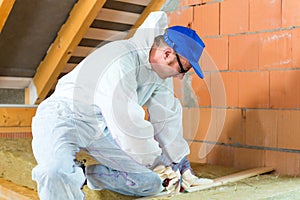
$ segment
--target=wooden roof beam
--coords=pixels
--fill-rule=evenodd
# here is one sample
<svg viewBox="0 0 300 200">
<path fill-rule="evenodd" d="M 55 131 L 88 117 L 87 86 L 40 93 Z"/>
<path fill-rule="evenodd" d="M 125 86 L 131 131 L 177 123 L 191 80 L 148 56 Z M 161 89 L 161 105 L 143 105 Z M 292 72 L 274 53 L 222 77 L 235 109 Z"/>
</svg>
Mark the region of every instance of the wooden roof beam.
<svg viewBox="0 0 300 200">
<path fill-rule="evenodd" d="M 127 38 L 129 38 L 133 36 L 135 31 L 145 20 L 151 12 L 155 11 L 159 11 L 165 2 L 167 0 L 152 0 L 144 10 L 139 18 L 133 26 L 128 33 Z"/>
<path fill-rule="evenodd" d="M 15 0 L 0 0 L 0 34 L 2 30 L 9 15 L 15 2 Z"/>
<path fill-rule="evenodd" d="M 139 14 L 135 13 L 128 12 L 124 11 L 114 10 L 112 9 L 102 8 L 98 14 L 96 18 L 96 19 L 101 20 L 114 22 L 118 23 L 122 23 L 127 24 L 134 25 L 137 20 L 140 16 Z"/>
<path fill-rule="evenodd" d="M 31 137 L 31 127 L 32 119 L 36 112 L 36 105 L 22 105 L 6 104 L 4 105 L 0 105 L 0 114 L 1 112 L 0 121 L 0 138 L 5 137 L 17 137 L 16 133 L 19 133 L 19 137 L 23 135 L 30 135 Z"/>
<path fill-rule="evenodd" d="M 76 48 L 84 35 L 85 35 L 91 24 L 106 1 L 107 0 L 78 0 L 70 13 L 69 17 L 66 22 L 61 28 L 56 39 L 49 49 L 47 54 L 44 59 L 40 64 L 34 77 L 28 88 L 26 88 L 25 93 L 25 104 L 37 104 L 44 100 L 47 95 L 71 56 L 73 52 Z"/>
<path fill-rule="evenodd" d="M 151 0 L 137 0 L 139 1 L 135 0 L 115 0 L 118 1 L 128 3 L 139 5 L 146 6 L 150 3 Z"/>
</svg>

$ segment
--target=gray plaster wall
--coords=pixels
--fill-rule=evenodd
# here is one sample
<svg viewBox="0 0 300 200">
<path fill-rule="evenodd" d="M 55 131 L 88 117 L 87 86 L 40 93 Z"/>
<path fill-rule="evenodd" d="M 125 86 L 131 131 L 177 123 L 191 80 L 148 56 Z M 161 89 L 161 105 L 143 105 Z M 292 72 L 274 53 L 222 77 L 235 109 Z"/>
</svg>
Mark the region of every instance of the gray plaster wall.
<svg viewBox="0 0 300 200">
<path fill-rule="evenodd" d="M 167 0 L 163 6 L 162 6 L 161 10 L 167 12 L 172 12 L 178 10 L 180 2 L 182 1 L 178 0 Z"/>
<path fill-rule="evenodd" d="M 0 89 L 0 104 L 24 104 L 25 102 L 25 93 L 24 89 Z"/>
</svg>

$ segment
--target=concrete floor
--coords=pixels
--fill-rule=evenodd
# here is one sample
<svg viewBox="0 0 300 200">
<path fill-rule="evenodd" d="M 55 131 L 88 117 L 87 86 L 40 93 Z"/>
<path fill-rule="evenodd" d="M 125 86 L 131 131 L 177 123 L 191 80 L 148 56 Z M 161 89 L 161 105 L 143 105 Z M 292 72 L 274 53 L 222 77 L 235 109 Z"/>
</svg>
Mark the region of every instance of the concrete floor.
<svg viewBox="0 0 300 200">
<path fill-rule="evenodd" d="M 250 199 L 253 200 L 260 199 L 271 200 L 279 200 L 283 199 L 294 200 L 300 200 L 300 178 L 296 177 L 292 177 L 280 176 L 274 173 L 270 174 L 262 175 L 250 178 L 237 182 L 209 189 L 197 192 L 182 194 L 170 197 L 154 198 L 152 199 L 170 199 L 183 200 L 187 199 L 191 200 L 206 199 L 238 200 Z M 36 184 L 31 179 L 31 170 L 37 164 L 33 157 L 31 147 L 31 138 L 13 139 L 8 139 L 0 138 L 0 177 L 22 186 L 36 190 Z M 210 165 L 196 164 L 192 164 L 192 166 L 198 176 L 210 178 L 216 178 L 237 172 L 239 170 L 226 167 Z M 111 199 L 128 200 L 135 199 L 138 197 L 129 197 L 105 190 L 101 191 L 93 191 L 86 187 L 82 190 L 85 192 L 87 200 L 102 199 Z M 80 153 L 79 157 L 85 157 L 85 154 Z M 92 161 L 88 157 L 88 164 Z"/>
</svg>

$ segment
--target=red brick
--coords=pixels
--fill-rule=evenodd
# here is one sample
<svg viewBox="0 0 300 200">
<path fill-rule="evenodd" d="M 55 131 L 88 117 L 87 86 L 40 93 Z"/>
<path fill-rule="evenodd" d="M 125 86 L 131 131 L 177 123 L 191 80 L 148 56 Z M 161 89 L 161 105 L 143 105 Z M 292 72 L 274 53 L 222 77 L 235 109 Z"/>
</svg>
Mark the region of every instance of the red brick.
<svg viewBox="0 0 300 200">
<path fill-rule="evenodd" d="M 188 155 L 188 159 L 190 162 L 197 163 L 206 163 L 206 157 L 204 156 L 204 157 L 201 155 L 205 155 L 205 154 L 206 153 L 199 154 L 202 152 L 206 150 L 205 145 L 205 144 L 198 142 L 193 142 L 190 146 L 190 154 Z"/>
<path fill-rule="evenodd" d="M 207 124 L 203 122 L 206 118 L 210 119 L 210 117 L 205 116 L 203 121 L 202 117 L 204 116 L 200 115 L 200 109 L 198 108 L 192 108 L 184 107 L 183 110 L 183 117 L 182 121 L 183 121 L 184 138 L 188 139 L 189 140 L 203 140 L 205 135 L 205 132 L 200 132 L 198 131 L 203 129 L 206 130 L 206 128 L 204 128 L 206 125 Z M 201 118 L 201 124 L 200 123 L 200 116 Z M 200 130 L 200 125 L 201 127 L 201 129 Z"/>
<path fill-rule="evenodd" d="M 292 34 L 290 30 L 285 30 L 287 31 L 282 31 L 266 33 L 262 33 L 260 34 L 259 59 L 259 68 L 262 69 L 285 68 L 290 68 L 292 63 L 292 57 L 291 50 L 292 46 L 291 42 Z"/>
<path fill-rule="evenodd" d="M 204 79 L 200 79 L 196 74 L 191 74 L 191 85 L 196 99 L 195 99 L 199 106 L 209 106 L 211 105 L 210 92 L 210 75 L 208 74 L 206 74 Z"/>
<path fill-rule="evenodd" d="M 292 30 L 292 67 L 295 68 L 300 68 L 300 44 L 299 46 L 300 42 L 300 28 L 297 28 Z"/>
<path fill-rule="evenodd" d="M 246 145 L 260 146 L 273 147 L 277 147 L 277 110 L 256 110 L 258 109 L 251 110 L 251 109 L 246 111 Z"/>
<path fill-rule="evenodd" d="M 194 7 L 194 21 L 192 24 L 192 28 L 196 30 L 197 33 L 201 36 L 206 36 L 219 35 L 219 3 L 215 3 L 211 4 L 208 4 Z"/>
<path fill-rule="evenodd" d="M 208 153 L 207 158 L 207 163 L 209 164 L 225 166 L 232 167 L 234 162 L 233 154 L 233 148 L 228 146 L 214 145 L 214 146 L 210 152 Z"/>
<path fill-rule="evenodd" d="M 234 148 L 234 167 L 241 169 L 246 169 L 264 166 L 265 162 L 265 151 L 263 150 L 254 149 L 240 148 Z"/>
<path fill-rule="evenodd" d="M 298 26 L 300 25 L 300 14 L 299 9 L 300 11 L 300 1 L 298 0 L 282 0 L 282 25 L 283 27 Z"/>
<path fill-rule="evenodd" d="M 239 98 L 238 93 L 238 77 L 239 73 L 235 72 L 221 72 L 222 80 L 223 78 L 224 87 L 226 94 L 226 105 L 229 107 L 238 107 L 239 105 L 239 101 L 238 103 Z M 214 92 L 214 89 L 212 89 L 212 92 Z M 217 90 L 216 92 L 218 92 Z"/>
<path fill-rule="evenodd" d="M 215 128 L 215 126 L 216 122 L 212 120 L 212 109 L 210 108 L 201 108 L 200 111 L 199 116 L 199 120 L 197 123 L 197 133 L 194 139 L 197 140 L 202 140 L 200 141 L 206 140 L 215 141 L 215 135 L 212 135 L 211 132 L 211 128 Z"/>
<path fill-rule="evenodd" d="M 300 108 L 300 92 L 299 94 L 300 88 L 300 70 L 291 70 L 287 71 L 271 71 L 270 74 L 270 106 L 274 108 Z"/>
<path fill-rule="evenodd" d="M 275 168 L 276 171 L 275 172 L 280 174 L 294 176 L 299 176 L 300 174 L 300 165 L 299 167 L 300 159 L 300 154 L 296 153 L 283 152 L 271 151 L 266 151 L 266 166 L 269 166 Z"/>
<path fill-rule="evenodd" d="M 211 38 L 205 38 L 204 40 L 204 44 L 205 42 L 207 52 L 219 70 L 227 70 L 228 68 L 228 36 L 221 36 L 223 37 Z"/>
<path fill-rule="evenodd" d="M 300 125 L 299 121 L 300 117 L 300 111 L 298 110 L 286 110 L 284 111 L 278 111 L 278 146 L 279 148 L 296 149 L 300 150 L 300 133 L 299 135 Z"/>
<path fill-rule="evenodd" d="M 213 59 L 210 54 L 207 50 L 207 49 L 206 47 L 203 51 L 202 55 L 199 62 L 200 62 L 200 65 L 203 71 L 204 71 L 204 76 L 207 72 L 207 74 L 210 74 L 210 72 L 215 72 L 220 70 Z"/>
<path fill-rule="evenodd" d="M 226 116 L 226 117 L 222 131 L 221 135 L 218 141 L 219 142 L 227 144 L 235 144 L 233 143 L 245 144 L 245 124 L 243 121 L 243 117 L 240 109 L 227 109 Z"/>
<path fill-rule="evenodd" d="M 216 121 L 216 139 L 215 141 L 217 142 L 221 136 L 222 132 L 223 128 L 224 130 L 224 126 L 226 119 L 227 109 L 225 108 L 212 108 L 215 109 L 215 112 L 213 109 L 212 115 L 214 120 L 215 119 Z M 214 116 L 215 114 L 215 117 Z"/>
<path fill-rule="evenodd" d="M 168 13 L 168 17 L 170 21 L 169 22 L 169 26 L 177 25 L 186 26 L 184 27 L 189 27 L 191 24 L 193 20 L 193 8 L 191 7 L 187 8 L 181 9 L 171 12 L 173 13 Z"/>
<path fill-rule="evenodd" d="M 197 133 L 194 139 L 195 140 L 207 141 L 216 142 L 218 138 L 218 134 L 220 134 L 223 127 L 222 128 L 222 124 L 221 124 L 217 121 L 220 120 L 220 110 L 215 108 L 200 108 L 200 115 L 199 119 L 201 119 L 197 122 L 198 128 Z"/>
<path fill-rule="evenodd" d="M 245 35 L 241 35 L 231 36 L 229 38 L 229 69 L 232 70 L 242 70 L 240 69 L 249 70 L 254 70 L 258 69 L 259 61 L 259 39 L 258 34 L 249 34 Z"/>
<path fill-rule="evenodd" d="M 223 76 L 224 73 L 216 72 L 212 73 L 211 74 L 211 88 L 210 92 L 211 100 L 211 106 L 215 107 L 216 106 L 220 107 L 224 107 L 228 106 L 227 98 L 234 98 L 238 99 L 237 92 L 236 95 L 237 96 L 229 96 L 234 93 L 229 94 L 226 92 L 233 88 L 227 88 L 225 88 L 228 87 L 228 85 L 224 85 L 229 83 L 229 87 L 230 87 L 232 82 L 233 83 L 236 82 L 237 84 L 238 79 L 233 80 L 232 79 L 230 83 L 224 81 Z M 236 85 L 232 87 L 235 87 L 237 90 L 237 85 Z M 235 92 L 236 91 L 229 91 L 231 92 Z M 227 79 L 225 80 L 228 81 Z"/>
<path fill-rule="evenodd" d="M 249 0 L 250 4 L 250 31 L 253 31 L 268 30 L 281 27 L 281 0 Z"/>
<path fill-rule="evenodd" d="M 201 150 L 199 152 L 199 156 L 200 158 L 204 158 L 205 157 L 207 161 L 208 161 L 207 159 L 209 154 L 212 152 L 217 145 L 216 144 L 204 143 Z"/>
<path fill-rule="evenodd" d="M 200 118 L 197 135 L 196 134 L 195 140 L 201 140 L 213 142 L 217 142 L 219 137 L 221 137 L 221 133 L 223 128 L 224 128 L 224 123 L 226 115 L 226 109 L 220 108 L 201 108 L 200 111 Z"/>
<path fill-rule="evenodd" d="M 269 72 L 265 71 L 263 72 L 240 72 L 239 75 L 239 107 L 254 108 L 268 108 L 269 106 Z"/>
<path fill-rule="evenodd" d="M 249 1 L 247 0 L 228 0 L 221 2 L 221 3 L 220 32 L 222 34 L 228 34 L 246 32 L 249 30 Z"/>
</svg>

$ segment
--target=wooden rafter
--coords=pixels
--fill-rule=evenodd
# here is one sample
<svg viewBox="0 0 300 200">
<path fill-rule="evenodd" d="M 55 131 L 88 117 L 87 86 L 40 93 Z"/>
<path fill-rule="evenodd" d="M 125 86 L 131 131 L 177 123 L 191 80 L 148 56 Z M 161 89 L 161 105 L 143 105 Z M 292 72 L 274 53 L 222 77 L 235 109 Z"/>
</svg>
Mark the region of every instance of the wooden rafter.
<svg viewBox="0 0 300 200">
<path fill-rule="evenodd" d="M 31 126 L 31 121 L 36 111 L 36 107 L 34 106 L 30 107 L 26 106 L 9 106 L 11 107 L 6 106 L 4 107 L 0 107 L 0 114 L 1 112 L 0 121 L 0 127 L 24 127 Z"/>
<path fill-rule="evenodd" d="M 0 114 L 1 112 L 0 121 L 0 139 L 3 134 L 8 133 L 6 134 L 13 133 L 30 133 L 31 131 L 31 127 L 32 117 L 35 115 L 36 111 L 36 106 L 32 106 L 14 105 L 6 105 L 4 106 L 0 106 Z"/>
<path fill-rule="evenodd" d="M 128 33 L 127 38 L 129 38 L 133 35 L 135 31 L 145 20 L 151 12 L 160 10 L 160 9 L 165 2 L 165 0 L 152 0 L 144 10 L 139 18 Z"/>
<path fill-rule="evenodd" d="M 232 174 L 215 179 L 213 183 L 200 185 L 198 186 L 194 186 L 187 189 L 186 192 L 195 192 L 223 185 L 230 183 L 239 181 L 248 178 L 256 176 L 261 174 L 268 173 L 274 171 L 274 168 L 270 167 L 257 167 L 259 168 L 255 168 L 246 170 Z M 163 198 L 167 198 L 171 197 L 175 195 L 183 195 L 186 193 L 171 193 L 168 191 L 164 192 L 162 192 L 156 195 L 145 197 L 139 198 L 140 200 L 153 199 L 159 198 L 159 199 Z"/>
<path fill-rule="evenodd" d="M 128 12 L 116 10 L 104 8 L 102 8 L 98 14 L 96 18 L 96 19 L 101 20 L 114 22 L 118 23 L 122 23 L 134 25 L 137 20 L 140 16 L 139 14 L 135 13 Z"/>
<path fill-rule="evenodd" d="M 40 64 L 34 77 L 29 87 L 25 89 L 26 104 L 37 104 L 41 102 L 46 97 L 54 83 L 56 82 L 57 78 L 61 72 L 82 38 L 85 35 L 91 24 L 106 1 L 107 0 L 79 0 L 73 8 L 68 19 L 59 32 L 57 37 L 52 45 L 44 59 Z"/>
<path fill-rule="evenodd" d="M 0 0 L 0 32 L 1 32 L 9 15 L 9 14 L 11 11 L 15 2 L 15 0 Z"/>
<path fill-rule="evenodd" d="M 222 177 L 215 179 L 214 178 L 214 182 L 210 184 L 197 186 L 187 189 L 187 192 L 193 192 L 198 191 L 223 185 L 230 183 L 235 182 L 248 178 L 255 176 L 273 171 L 274 171 L 274 168 L 272 167 L 257 167 L 259 168 L 255 168 L 246 170 L 232 174 Z"/>
<path fill-rule="evenodd" d="M 84 36 L 84 38 L 100 40 L 105 40 L 110 41 L 114 40 L 123 39 L 126 35 L 126 33 L 121 31 L 109 30 L 100 29 L 96 28 L 89 28 L 87 32 Z"/>
<path fill-rule="evenodd" d="M 115 0 L 117 1 L 129 3 L 134 4 L 145 6 L 147 6 L 151 0 Z"/>
</svg>

